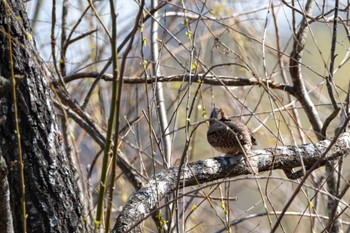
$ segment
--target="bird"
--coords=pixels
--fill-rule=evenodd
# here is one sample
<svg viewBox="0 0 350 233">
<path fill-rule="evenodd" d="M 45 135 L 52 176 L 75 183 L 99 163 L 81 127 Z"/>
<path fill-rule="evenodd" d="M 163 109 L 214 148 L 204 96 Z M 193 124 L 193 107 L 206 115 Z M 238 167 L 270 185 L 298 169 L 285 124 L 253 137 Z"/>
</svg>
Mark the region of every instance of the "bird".
<svg viewBox="0 0 350 233">
<path fill-rule="evenodd" d="M 209 121 L 209 127 L 207 133 L 207 139 L 210 145 L 215 149 L 220 152 L 230 155 L 235 155 L 239 153 L 243 153 L 250 172 L 254 174 L 258 173 L 257 161 L 253 159 L 253 155 L 251 149 L 253 145 L 257 145 L 256 139 L 254 135 L 251 131 L 242 121 L 234 119 L 234 120 L 229 119 L 224 111 L 220 108 L 214 107 L 211 113 Z"/>
</svg>

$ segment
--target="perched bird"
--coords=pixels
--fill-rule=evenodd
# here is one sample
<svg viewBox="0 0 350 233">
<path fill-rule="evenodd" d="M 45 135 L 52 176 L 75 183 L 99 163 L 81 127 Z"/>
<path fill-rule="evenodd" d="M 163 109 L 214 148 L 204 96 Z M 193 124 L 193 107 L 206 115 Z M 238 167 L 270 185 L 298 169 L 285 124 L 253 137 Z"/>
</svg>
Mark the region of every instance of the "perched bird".
<svg viewBox="0 0 350 233">
<path fill-rule="evenodd" d="M 223 110 L 216 107 L 214 107 L 210 115 L 209 128 L 207 132 L 207 139 L 210 145 L 215 149 L 225 154 L 234 155 L 238 153 L 244 153 L 246 162 L 250 169 L 250 172 L 256 174 L 258 173 L 257 162 L 252 158 L 253 154 L 252 155 L 251 149 L 252 145 L 257 145 L 256 140 L 253 134 L 250 130 L 242 121 L 238 120 L 232 120 L 228 118 Z"/>
</svg>

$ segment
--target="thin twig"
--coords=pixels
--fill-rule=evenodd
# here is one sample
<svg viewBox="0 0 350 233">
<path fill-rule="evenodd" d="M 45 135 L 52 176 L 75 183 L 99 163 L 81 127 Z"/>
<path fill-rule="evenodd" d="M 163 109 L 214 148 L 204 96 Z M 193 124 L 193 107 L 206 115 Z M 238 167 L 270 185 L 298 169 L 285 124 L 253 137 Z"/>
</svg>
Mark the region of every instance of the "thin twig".
<svg viewBox="0 0 350 233">
<path fill-rule="evenodd" d="M 333 80 L 334 64 L 336 56 L 335 54 L 336 50 L 337 38 L 337 28 L 338 16 L 339 0 L 335 0 L 334 16 L 333 27 L 332 39 L 331 52 L 331 59 L 328 76 L 326 78 L 326 84 L 329 96 L 333 106 L 333 112 L 326 119 L 323 125 L 321 133 L 325 138 L 326 136 L 326 132 L 329 125 L 338 114 L 340 109 L 340 108 L 337 104 L 337 102 L 334 95 L 333 88 L 334 85 Z"/>
<path fill-rule="evenodd" d="M 23 233 L 27 233 L 27 226 L 26 195 L 25 185 L 24 168 L 24 163 L 23 159 L 21 141 L 19 124 L 18 107 L 17 103 L 16 84 L 14 66 L 13 57 L 11 28 L 10 23 L 7 23 L 7 28 L 8 36 L 7 40 L 8 42 L 9 56 L 9 60 L 11 80 L 11 92 L 13 100 L 13 107 L 15 126 L 15 133 L 17 141 L 18 156 L 19 162 L 19 168 L 21 184 L 21 193 L 22 225 Z M 8 14 L 9 6 L 6 2 L 3 2 L 5 10 L 5 17 L 8 22 L 10 19 Z"/>
</svg>

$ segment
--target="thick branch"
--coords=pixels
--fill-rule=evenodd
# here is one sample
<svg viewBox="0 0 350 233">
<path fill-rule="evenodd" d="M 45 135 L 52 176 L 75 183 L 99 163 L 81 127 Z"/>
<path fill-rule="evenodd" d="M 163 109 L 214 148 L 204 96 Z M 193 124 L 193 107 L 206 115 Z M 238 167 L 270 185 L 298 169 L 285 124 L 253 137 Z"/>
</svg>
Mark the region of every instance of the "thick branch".
<svg viewBox="0 0 350 233">
<path fill-rule="evenodd" d="M 322 139 L 321 130 L 322 125 L 320 118 L 316 109 L 309 96 L 305 86 L 301 70 L 302 58 L 307 36 L 309 31 L 309 25 L 307 21 L 307 15 L 311 15 L 315 2 L 312 0 L 308 0 L 305 6 L 305 11 L 303 15 L 303 19 L 300 26 L 299 30 L 295 37 L 293 45 L 293 49 L 290 56 L 290 72 L 294 90 L 295 96 L 301 104 L 306 113 L 311 124 L 315 132 L 318 139 Z"/>
<path fill-rule="evenodd" d="M 350 133 L 344 133 L 339 138 L 328 154 L 324 157 L 323 154 L 327 149 L 331 142 L 330 140 L 325 140 L 315 144 L 306 144 L 298 147 L 294 146 L 287 146 L 261 150 L 257 150 L 253 152 L 258 162 L 258 167 L 260 172 L 267 171 L 274 169 L 289 169 L 302 166 L 301 157 L 305 166 L 312 166 L 315 162 L 322 158 L 321 166 L 325 165 L 327 161 L 335 159 L 350 152 Z M 155 179 L 150 180 L 148 184 L 132 195 L 120 214 L 116 219 L 116 223 L 112 232 L 128 232 L 136 225 L 144 220 L 157 205 L 167 194 L 175 189 L 178 169 L 177 167 L 168 168 L 163 170 L 156 175 Z M 230 156 L 225 156 L 202 160 L 191 163 L 183 169 L 182 180 L 182 184 L 189 186 L 197 184 L 197 182 L 201 183 L 208 182 L 224 178 L 248 174 L 246 166 L 242 157 L 238 156 L 234 157 Z"/>
<path fill-rule="evenodd" d="M 172 141 L 171 136 L 169 133 L 170 130 L 168 126 L 170 121 L 168 120 L 164 94 L 163 83 L 159 82 L 156 82 L 156 86 L 155 91 L 157 103 L 157 109 L 160 125 L 161 130 L 164 138 L 163 140 L 164 152 L 165 160 L 168 168 L 170 166 L 171 156 Z M 159 26 L 157 21 L 153 19 L 151 26 L 151 50 L 152 60 L 156 61 L 160 61 L 160 55 L 161 51 L 158 45 L 159 31 Z M 159 62 L 155 62 L 157 63 L 152 63 L 152 68 L 153 74 L 157 76 L 161 75 L 160 66 Z M 158 5 L 158 0 L 152 0 L 152 8 Z M 153 16 L 156 20 L 159 16 L 158 10 Z"/>
</svg>

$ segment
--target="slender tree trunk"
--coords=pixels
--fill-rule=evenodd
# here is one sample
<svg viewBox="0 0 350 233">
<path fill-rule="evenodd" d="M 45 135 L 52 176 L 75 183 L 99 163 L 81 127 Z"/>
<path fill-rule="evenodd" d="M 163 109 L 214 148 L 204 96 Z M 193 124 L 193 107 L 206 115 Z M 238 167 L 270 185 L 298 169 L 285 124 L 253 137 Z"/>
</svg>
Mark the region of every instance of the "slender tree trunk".
<svg viewBox="0 0 350 233">
<path fill-rule="evenodd" d="M 73 178 L 72 167 L 65 152 L 61 134 L 57 126 L 52 101 L 52 94 L 48 86 L 51 75 L 38 53 L 24 6 L 22 1 L 14 0 L 0 1 L 0 74 L 1 78 L 0 87 L 0 154 L 5 160 L 8 171 L 8 177 L 10 196 L 10 212 L 13 218 L 13 232 L 23 232 L 22 210 L 21 203 L 22 196 L 19 157 L 16 135 L 13 99 L 10 89 L 11 70 L 10 58 L 12 54 L 14 65 L 14 74 L 23 75 L 22 79 L 17 79 L 16 90 L 20 133 L 23 159 L 24 163 L 25 195 L 27 218 L 27 232 L 84 232 L 85 228 L 83 223 L 82 206 L 79 199 L 77 187 Z M 8 30 L 9 23 L 13 50 L 11 55 L 8 44 L 9 39 Z M 8 18 L 4 15 L 7 10 Z M 5 219 L 3 215 L 0 219 Z"/>
</svg>

